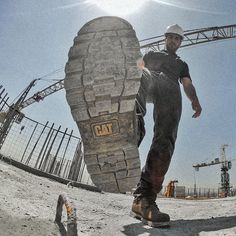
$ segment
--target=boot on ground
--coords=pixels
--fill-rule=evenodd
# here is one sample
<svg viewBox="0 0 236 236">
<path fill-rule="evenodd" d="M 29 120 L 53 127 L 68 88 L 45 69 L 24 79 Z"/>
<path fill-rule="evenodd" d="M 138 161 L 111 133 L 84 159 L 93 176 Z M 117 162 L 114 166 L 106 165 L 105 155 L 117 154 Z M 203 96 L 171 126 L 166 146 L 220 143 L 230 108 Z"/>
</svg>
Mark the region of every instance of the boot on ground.
<svg viewBox="0 0 236 236">
<path fill-rule="evenodd" d="M 159 227 L 168 226 L 170 222 L 170 218 L 168 214 L 161 212 L 153 199 L 149 199 L 148 197 L 138 197 L 134 199 L 132 206 L 131 215 L 136 218 L 140 220 L 142 220 L 143 223 L 148 225 L 152 227 Z"/>
</svg>

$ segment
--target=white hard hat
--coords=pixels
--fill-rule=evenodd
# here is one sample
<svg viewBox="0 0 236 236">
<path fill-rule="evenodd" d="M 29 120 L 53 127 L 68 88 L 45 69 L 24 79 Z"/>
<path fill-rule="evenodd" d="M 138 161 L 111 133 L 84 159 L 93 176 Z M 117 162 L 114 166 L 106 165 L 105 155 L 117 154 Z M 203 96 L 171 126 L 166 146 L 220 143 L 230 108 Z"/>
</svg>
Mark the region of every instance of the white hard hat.
<svg viewBox="0 0 236 236">
<path fill-rule="evenodd" d="M 184 32 L 182 28 L 177 24 L 172 25 L 168 26 L 166 30 L 165 35 L 171 33 L 176 34 L 180 36 L 181 36 L 182 40 L 184 37 Z"/>
</svg>

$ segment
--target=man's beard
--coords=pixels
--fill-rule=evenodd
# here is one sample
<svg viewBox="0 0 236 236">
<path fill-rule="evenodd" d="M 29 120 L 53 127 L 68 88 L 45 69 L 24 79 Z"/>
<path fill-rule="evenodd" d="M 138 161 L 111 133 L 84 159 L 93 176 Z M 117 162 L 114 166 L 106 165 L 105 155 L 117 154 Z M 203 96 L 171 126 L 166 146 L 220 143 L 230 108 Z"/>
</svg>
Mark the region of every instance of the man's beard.
<svg viewBox="0 0 236 236">
<path fill-rule="evenodd" d="M 174 44 L 173 46 L 166 45 L 166 47 L 167 51 L 172 53 L 176 53 L 176 52 L 178 48 L 178 46 L 177 48 Z"/>
</svg>

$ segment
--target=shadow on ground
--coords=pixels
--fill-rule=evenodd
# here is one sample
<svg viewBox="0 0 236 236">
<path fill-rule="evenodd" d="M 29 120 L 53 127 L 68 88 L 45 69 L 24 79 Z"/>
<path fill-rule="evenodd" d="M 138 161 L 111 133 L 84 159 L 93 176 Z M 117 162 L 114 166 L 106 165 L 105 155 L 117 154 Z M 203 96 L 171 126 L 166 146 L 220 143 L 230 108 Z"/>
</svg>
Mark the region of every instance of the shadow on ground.
<svg viewBox="0 0 236 236">
<path fill-rule="evenodd" d="M 0 235 L 3 236 L 10 236 L 8 235 L 15 236 L 46 236 L 58 236 L 58 228 L 54 222 L 52 221 L 54 220 L 41 219 L 37 216 L 29 216 L 31 215 L 27 213 L 25 214 L 19 215 L 19 217 L 11 215 L 1 209 L 0 210 Z"/>
<path fill-rule="evenodd" d="M 122 231 L 123 234 L 127 236 L 145 235 L 172 236 L 197 236 L 202 232 L 209 232 L 228 229 L 235 227 L 236 227 L 236 216 L 230 216 L 228 217 L 219 217 L 210 219 L 188 220 L 179 220 L 173 221 L 171 222 L 171 226 L 168 228 L 151 228 L 147 226 L 145 226 L 140 222 L 124 226 L 124 231 Z M 233 229 L 232 234 L 229 235 L 236 235 L 236 229 Z"/>
</svg>

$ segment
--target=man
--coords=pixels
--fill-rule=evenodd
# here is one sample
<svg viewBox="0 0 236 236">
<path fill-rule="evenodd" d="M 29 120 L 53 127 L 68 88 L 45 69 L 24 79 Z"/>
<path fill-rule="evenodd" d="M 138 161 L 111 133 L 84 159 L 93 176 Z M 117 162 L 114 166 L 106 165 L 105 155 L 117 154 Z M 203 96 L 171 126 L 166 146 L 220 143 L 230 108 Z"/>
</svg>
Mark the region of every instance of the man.
<svg viewBox="0 0 236 236">
<path fill-rule="evenodd" d="M 159 52 L 149 52 L 143 57 L 143 61 L 139 62 L 138 66 L 143 70 L 143 75 L 141 81 L 140 97 L 142 98 L 140 104 L 145 104 L 145 99 L 152 99 L 154 106 L 153 116 L 154 120 L 154 134 L 151 146 L 147 158 L 146 163 L 142 171 L 140 181 L 134 193 L 135 198 L 133 203 L 131 212 L 135 217 L 143 220 L 143 222 L 153 227 L 168 225 L 170 220 L 169 215 L 160 211 L 155 202 L 157 195 L 161 190 L 165 175 L 168 169 L 174 149 L 177 135 L 178 126 L 181 115 L 181 94 L 179 82 L 183 85 L 184 90 L 187 96 L 190 100 L 194 111 L 193 118 L 199 117 L 202 109 L 199 101 L 189 73 L 188 65 L 177 56 L 176 52 L 180 46 L 184 36 L 182 28 L 176 24 L 167 27 L 165 34 L 165 42 L 166 50 Z M 143 93 L 148 94 L 146 97 Z M 145 115 L 145 108 L 143 110 Z"/>
</svg>

